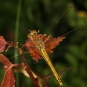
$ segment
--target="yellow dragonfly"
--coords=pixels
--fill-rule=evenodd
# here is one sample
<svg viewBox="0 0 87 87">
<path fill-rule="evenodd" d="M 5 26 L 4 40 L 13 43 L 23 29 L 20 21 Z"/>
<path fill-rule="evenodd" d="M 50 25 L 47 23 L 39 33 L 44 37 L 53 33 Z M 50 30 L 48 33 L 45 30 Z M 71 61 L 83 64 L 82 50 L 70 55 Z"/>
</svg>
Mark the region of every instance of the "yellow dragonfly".
<svg viewBox="0 0 87 87">
<path fill-rule="evenodd" d="M 52 63 L 48 55 L 48 52 L 47 54 L 45 47 L 46 49 L 46 42 L 50 40 L 51 42 L 52 39 L 49 35 L 47 38 L 46 34 L 42 35 L 43 34 L 39 34 L 38 35 L 39 31 L 33 30 L 29 32 L 28 37 L 28 41 L 26 41 L 25 46 L 28 50 L 29 51 L 31 56 L 34 57 L 36 57 L 32 54 L 34 53 L 31 53 L 30 48 L 29 50 L 30 44 L 31 41 L 32 45 L 36 47 L 35 50 L 36 48 L 38 52 L 37 53 L 42 56 L 52 71 L 56 79 L 59 83 L 60 85 L 64 85 L 63 84 L 59 76 Z M 60 43 L 58 42 L 60 42 L 66 37 L 60 37 L 56 39 L 55 37 L 55 41 L 57 41 L 57 44 L 56 45 Z M 44 40 L 44 38 L 45 38 L 45 39 Z M 34 49 L 33 48 L 33 50 L 34 50 Z M 37 54 L 36 53 L 36 55 L 37 55 Z M 39 58 L 38 57 L 38 59 L 39 59 Z"/>
</svg>

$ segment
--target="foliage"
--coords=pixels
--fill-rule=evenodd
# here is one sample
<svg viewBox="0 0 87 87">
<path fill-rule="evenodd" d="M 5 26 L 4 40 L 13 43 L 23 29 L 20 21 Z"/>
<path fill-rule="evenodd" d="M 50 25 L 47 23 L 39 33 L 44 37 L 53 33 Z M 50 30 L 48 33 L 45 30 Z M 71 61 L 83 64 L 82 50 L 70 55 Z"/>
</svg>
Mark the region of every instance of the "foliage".
<svg viewBox="0 0 87 87">
<path fill-rule="evenodd" d="M 85 0 L 76 0 L 78 1 L 72 0 L 30 0 L 22 0 L 21 9 L 20 20 L 19 24 L 18 39 L 19 43 L 21 40 L 22 42 L 26 40 L 28 30 L 31 29 L 39 30 L 43 33 L 51 34 L 55 37 L 62 35 L 72 30 L 73 29 L 83 25 L 86 26 L 82 29 L 79 29 L 67 35 L 65 40 L 56 48 L 53 54 L 53 55 L 50 56 L 53 63 L 57 70 L 60 70 L 66 67 L 72 66 L 72 68 L 71 70 L 66 72 L 62 79 L 64 84 L 63 87 L 68 87 L 66 86 L 73 87 L 86 87 L 87 83 L 86 82 L 87 78 L 86 77 L 87 57 L 87 39 L 86 41 L 87 35 L 87 1 Z M 18 0 L 0 0 L 0 35 L 5 37 L 6 40 L 11 41 L 15 41 L 15 28 L 18 4 Z M 47 66 L 45 62 L 41 63 L 35 64 L 31 64 L 31 67 L 36 73 L 40 73 L 40 75 L 45 75 L 49 73 L 51 73 Z M 29 80 L 21 75 L 19 75 L 19 87 L 30 86 L 34 87 L 33 86 L 33 83 Z M 54 24 L 56 20 L 60 18 L 61 16 L 69 6 L 72 6 L 72 4 L 74 8 L 69 10 L 59 21 L 57 25 L 54 27 L 50 27 L 49 29 L 49 26 Z M 58 84 L 54 78 L 48 80 L 49 87 L 53 87 L 58 86 Z M 8 53 L 2 53 L 4 54 L 9 58 L 14 55 L 14 49 L 11 48 L 11 52 L 9 49 Z M 3 69 L 0 69 L 0 80 L 1 82 L 1 77 L 3 77 Z M 9 59 L 14 63 L 14 58 Z M 19 56 L 18 59 L 19 64 L 21 60 Z M 29 58 L 27 58 L 27 61 L 29 61 Z M 57 57 L 59 58 L 54 58 Z M 50 32 L 49 30 L 50 28 Z"/>
</svg>

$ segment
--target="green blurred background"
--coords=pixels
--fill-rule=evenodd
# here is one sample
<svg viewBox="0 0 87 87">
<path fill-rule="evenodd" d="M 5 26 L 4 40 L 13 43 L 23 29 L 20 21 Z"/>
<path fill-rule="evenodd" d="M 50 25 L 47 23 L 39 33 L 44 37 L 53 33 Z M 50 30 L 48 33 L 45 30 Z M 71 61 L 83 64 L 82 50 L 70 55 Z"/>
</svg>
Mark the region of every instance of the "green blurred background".
<svg viewBox="0 0 87 87">
<path fill-rule="evenodd" d="M 16 38 L 17 41 L 25 41 L 27 38 L 28 30 L 36 29 L 34 30 L 40 30 L 40 32 L 44 34 L 44 33 L 51 34 L 53 37 L 57 37 L 62 35 L 76 28 L 81 26 L 85 26 L 84 28 L 80 29 L 66 35 L 66 39 L 55 49 L 53 54 L 50 56 L 54 66 L 55 66 L 56 70 L 62 70 L 71 66 L 73 67 L 69 70 L 63 75 L 62 76 L 63 72 L 61 72 L 63 84 L 65 84 L 61 87 L 86 87 L 87 85 L 87 0 L 0 0 L 0 35 L 4 37 L 7 41 L 15 41 L 15 34 L 16 36 L 18 32 L 18 36 Z M 32 59 L 28 57 L 27 60 L 31 62 L 29 64 L 33 71 L 41 75 L 47 75 L 51 73 L 50 69 L 44 61 L 36 64 L 34 64 L 29 60 Z M 18 78 L 17 76 L 17 81 L 19 86 L 15 86 L 18 87 L 35 87 L 31 80 L 24 76 L 23 74 L 19 74 Z M 59 85 L 55 79 L 56 78 L 51 78 L 47 81 L 48 83 L 48 87 L 58 87 Z M 68 11 L 59 21 L 57 25 L 53 27 L 49 27 L 52 26 L 56 22 L 69 7 L 72 6 L 73 4 L 73 8 Z M 14 56 L 14 49 L 11 48 L 7 53 L 2 53 L 4 54 L 9 58 L 12 56 Z M 19 24 L 19 30 L 15 30 L 17 29 L 16 27 L 18 23 L 18 20 L 17 16 L 18 16 L 17 12 L 19 6 L 21 8 L 18 12 L 20 12 L 19 19 L 20 17 Z M 3 76 L 3 71 L 1 63 L 0 66 L 0 83 Z M 11 58 L 10 61 L 13 63 L 15 63 L 15 58 Z M 22 58 L 18 57 L 19 60 L 18 60 L 20 63 L 21 59 Z"/>
</svg>

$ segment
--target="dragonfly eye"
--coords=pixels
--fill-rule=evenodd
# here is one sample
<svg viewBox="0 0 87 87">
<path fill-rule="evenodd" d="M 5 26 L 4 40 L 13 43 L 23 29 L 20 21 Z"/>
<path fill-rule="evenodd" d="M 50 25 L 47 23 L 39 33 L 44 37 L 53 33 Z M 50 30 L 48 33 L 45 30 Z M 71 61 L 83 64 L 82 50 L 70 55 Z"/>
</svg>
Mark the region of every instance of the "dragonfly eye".
<svg viewBox="0 0 87 87">
<path fill-rule="evenodd" d="M 37 33 L 36 29 L 35 31 L 34 29 L 31 33 L 33 34 L 31 35 L 36 35 Z"/>
<path fill-rule="evenodd" d="M 38 33 L 34 32 L 33 35 L 36 35 Z"/>
</svg>

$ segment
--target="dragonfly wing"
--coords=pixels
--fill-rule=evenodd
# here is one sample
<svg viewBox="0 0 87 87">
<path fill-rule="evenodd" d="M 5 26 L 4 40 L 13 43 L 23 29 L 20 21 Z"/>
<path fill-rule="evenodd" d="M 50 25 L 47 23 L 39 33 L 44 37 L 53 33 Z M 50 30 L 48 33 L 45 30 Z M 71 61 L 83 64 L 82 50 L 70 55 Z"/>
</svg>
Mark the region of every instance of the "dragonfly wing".
<svg viewBox="0 0 87 87">
<path fill-rule="evenodd" d="M 45 43 L 45 47 L 48 54 L 52 53 L 54 51 L 52 51 L 58 44 L 59 46 L 60 41 L 61 43 L 65 37 L 59 37 L 57 38 L 49 38 Z"/>
<path fill-rule="evenodd" d="M 42 57 L 38 48 L 30 41 L 29 41 L 25 43 L 25 46 L 31 56 L 34 60 L 38 62 L 38 59 L 42 59 L 40 58 Z"/>
</svg>

